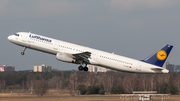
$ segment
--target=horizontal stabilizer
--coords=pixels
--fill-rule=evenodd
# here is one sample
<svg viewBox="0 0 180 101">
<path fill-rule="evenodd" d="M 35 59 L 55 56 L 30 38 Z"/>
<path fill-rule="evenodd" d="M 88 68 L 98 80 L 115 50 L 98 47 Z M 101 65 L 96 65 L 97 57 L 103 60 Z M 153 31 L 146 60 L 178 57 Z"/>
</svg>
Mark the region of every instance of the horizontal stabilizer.
<svg viewBox="0 0 180 101">
<path fill-rule="evenodd" d="M 158 71 L 162 71 L 164 69 L 162 68 L 151 68 L 151 70 Z"/>
</svg>

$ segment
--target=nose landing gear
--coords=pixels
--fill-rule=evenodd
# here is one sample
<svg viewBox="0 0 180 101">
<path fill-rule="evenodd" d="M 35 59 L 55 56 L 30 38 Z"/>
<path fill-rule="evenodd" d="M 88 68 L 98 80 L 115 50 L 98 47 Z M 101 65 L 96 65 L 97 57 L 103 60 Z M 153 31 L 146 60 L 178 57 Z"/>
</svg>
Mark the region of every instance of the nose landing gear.
<svg viewBox="0 0 180 101">
<path fill-rule="evenodd" d="M 25 53 L 26 47 L 24 47 L 23 50 L 23 52 L 21 52 L 21 55 L 24 55 Z"/>
</svg>

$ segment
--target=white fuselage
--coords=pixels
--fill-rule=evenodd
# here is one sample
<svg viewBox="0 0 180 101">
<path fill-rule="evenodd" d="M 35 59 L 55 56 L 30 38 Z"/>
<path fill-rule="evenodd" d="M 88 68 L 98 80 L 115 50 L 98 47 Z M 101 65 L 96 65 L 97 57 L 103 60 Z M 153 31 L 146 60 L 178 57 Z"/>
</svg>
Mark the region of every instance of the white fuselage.
<svg viewBox="0 0 180 101">
<path fill-rule="evenodd" d="M 59 52 L 65 52 L 73 54 L 85 52 L 90 52 L 92 53 L 90 58 L 89 59 L 90 63 L 89 64 L 100 66 L 111 69 L 119 71 L 129 72 L 140 73 L 169 73 L 169 71 L 168 70 L 163 68 L 163 70 L 161 71 L 152 70 L 151 68 L 162 68 L 151 64 L 150 64 L 137 60 L 122 56 L 111 53 L 106 52 L 94 49 L 87 47 L 82 46 L 66 42 L 50 38 L 35 34 L 31 33 L 23 32 L 18 32 L 19 36 L 18 37 L 14 35 L 9 36 L 8 38 L 12 43 L 25 47 L 36 50 L 48 53 L 55 55 Z M 37 38 L 32 38 L 35 37 Z"/>
</svg>

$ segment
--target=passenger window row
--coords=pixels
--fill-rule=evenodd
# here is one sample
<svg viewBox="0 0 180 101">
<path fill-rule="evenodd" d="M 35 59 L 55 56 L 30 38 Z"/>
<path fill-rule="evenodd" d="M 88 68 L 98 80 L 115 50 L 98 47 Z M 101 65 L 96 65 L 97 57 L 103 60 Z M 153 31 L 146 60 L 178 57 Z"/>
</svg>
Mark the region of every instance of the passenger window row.
<svg viewBox="0 0 180 101">
<path fill-rule="evenodd" d="M 81 52 L 86 52 L 81 50 L 80 50 L 68 47 L 60 45 L 58 46 L 64 48 L 71 50 Z"/>
<path fill-rule="evenodd" d="M 126 62 L 116 59 L 104 56 L 100 55 L 101 58 L 109 59 L 110 60 L 118 62 L 125 63 L 123 64 L 134 65 L 132 63 Z"/>
</svg>

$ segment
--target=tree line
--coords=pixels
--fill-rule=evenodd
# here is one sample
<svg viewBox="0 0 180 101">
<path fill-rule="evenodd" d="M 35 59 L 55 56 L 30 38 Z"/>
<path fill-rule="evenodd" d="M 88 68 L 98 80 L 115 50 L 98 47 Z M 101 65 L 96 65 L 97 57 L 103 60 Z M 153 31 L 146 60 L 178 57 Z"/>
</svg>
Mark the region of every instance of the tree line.
<svg viewBox="0 0 180 101">
<path fill-rule="evenodd" d="M 54 89 L 60 92 L 60 91 L 65 89 L 69 90 L 69 93 L 73 95 L 76 94 L 83 94 L 81 95 L 88 94 L 130 94 L 134 91 L 156 91 L 161 94 L 178 94 L 180 91 L 180 73 L 177 73 L 173 72 L 169 74 L 142 74 L 126 73 L 118 72 L 96 73 L 82 72 L 62 71 L 55 71 L 51 72 L 38 73 L 30 72 L 1 72 L 0 75 L 0 92 L 8 92 L 11 90 L 18 89 L 24 92 L 28 91 L 41 96 L 49 89 Z"/>
</svg>

